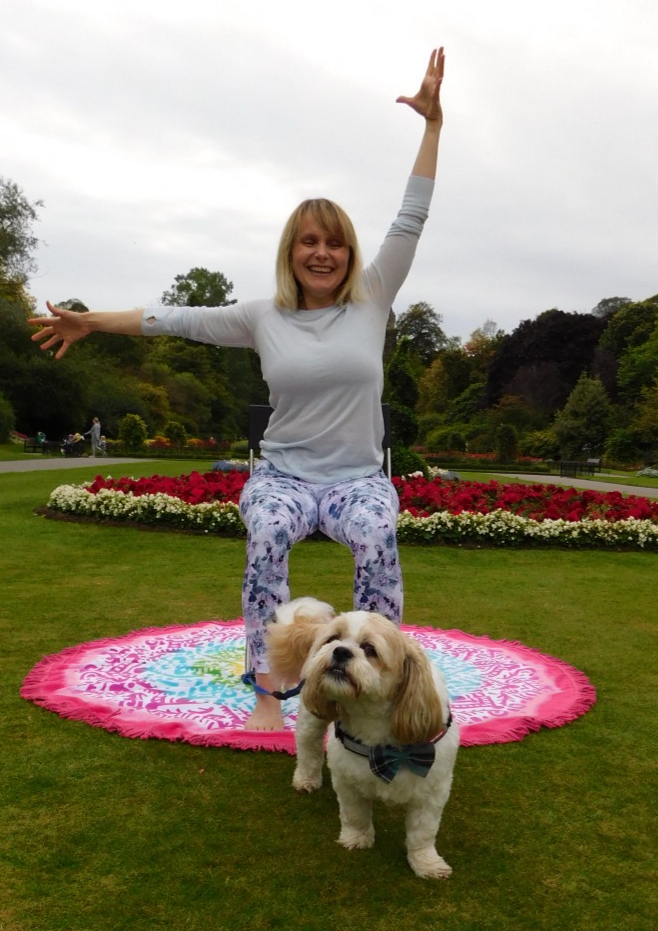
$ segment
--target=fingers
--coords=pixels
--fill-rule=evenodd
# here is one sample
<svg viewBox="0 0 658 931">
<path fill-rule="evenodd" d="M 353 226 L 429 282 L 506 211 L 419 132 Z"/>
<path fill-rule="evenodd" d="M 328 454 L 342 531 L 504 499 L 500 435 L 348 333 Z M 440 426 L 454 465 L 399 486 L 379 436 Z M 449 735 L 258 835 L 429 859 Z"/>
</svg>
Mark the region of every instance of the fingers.
<svg viewBox="0 0 658 931">
<path fill-rule="evenodd" d="M 444 48 L 440 47 L 438 51 L 437 70 L 438 74 L 437 75 L 439 81 L 442 81 L 444 76 L 445 63 L 445 59 Z"/>
<path fill-rule="evenodd" d="M 46 301 L 46 305 L 52 315 L 45 317 L 36 317 L 28 319 L 28 325 L 42 327 L 30 337 L 32 341 L 41 343 L 40 348 L 43 351 L 50 349 L 61 343 L 60 347 L 55 355 L 55 359 L 60 360 L 67 351 L 71 343 L 69 339 L 57 331 L 61 323 L 66 324 L 66 318 L 69 312 Z"/>
<path fill-rule="evenodd" d="M 426 74 L 439 82 L 443 80 L 445 63 L 444 47 L 439 47 L 438 49 L 434 49 L 431 54 Z"/>
<path fill-rule="evenodd" d="M 51 337 L 40 346 L 41 350 L 44 351 L 54 347 L 61 342 L 61 346 L 55 355 L 55 359 L 57 360 L 61 359 L 68 349 L 70 344 L 62 337 L 55 333 Z M 43 333 L 37 335 L 44 335 Z"/>
<path fill-rule="evenodd" d="M 59 337 L 55 334 L 46 341 L 42 343 L 41 348 L 44 351 L 56 345 L 61 341 Z"/>
</svg>

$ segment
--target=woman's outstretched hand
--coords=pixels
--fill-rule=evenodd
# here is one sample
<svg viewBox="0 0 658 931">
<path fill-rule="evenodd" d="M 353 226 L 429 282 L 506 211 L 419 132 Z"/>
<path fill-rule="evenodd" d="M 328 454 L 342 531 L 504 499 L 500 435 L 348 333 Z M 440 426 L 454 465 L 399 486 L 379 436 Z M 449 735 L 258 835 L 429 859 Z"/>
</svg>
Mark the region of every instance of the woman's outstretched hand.
<svg viewBox="0 0 658 931">
<path fill-rule="evenodd" d="M 427 69 L 418 92 L 414 97 L 399 96 L 396 101 L 408 105 L 428 121 L 442 123 L 443 116 L 440 100 L 440 90 L 443 79 L 445 58 L 443 46 L 432 51 Z"/>
<path fill-rule="evenodd" d="M 54 357 L 60 360 L 71 345 L 86 336 L 90 331 L 85 320 L 86 314 L 67 310 L 53 305 L 49 302 L 45 303 L 53 316 L 30 318 L 28 324 L 42 328 L 30 338 L 37 343 L 42 341 L 41 350 L 47 350 L 61 342 L 61 346 Z"/>
</svg>

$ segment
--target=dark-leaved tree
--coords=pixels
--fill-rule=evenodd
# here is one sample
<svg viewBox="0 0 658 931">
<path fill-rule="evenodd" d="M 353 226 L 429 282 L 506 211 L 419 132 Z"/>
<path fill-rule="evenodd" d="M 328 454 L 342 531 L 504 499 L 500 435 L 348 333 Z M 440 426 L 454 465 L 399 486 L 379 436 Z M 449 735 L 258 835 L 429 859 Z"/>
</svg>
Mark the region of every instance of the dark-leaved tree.
<svg viewBox="0 0 658 931">
<path fill-rule="evenodd" d="M 607 321 L 589 314 L 569 313 L 554 309 L 546 311 L 533 320 L 525 320 L 508 336 L 504 338 L 489 366 L 485 394 L 485 406 L 490 407 L 497 403 L 503 395 L 513 395 L 521 398 L 547 416 L 563 406 L 581 374 L 591 372 L 596 348 Z"/>
</svg>

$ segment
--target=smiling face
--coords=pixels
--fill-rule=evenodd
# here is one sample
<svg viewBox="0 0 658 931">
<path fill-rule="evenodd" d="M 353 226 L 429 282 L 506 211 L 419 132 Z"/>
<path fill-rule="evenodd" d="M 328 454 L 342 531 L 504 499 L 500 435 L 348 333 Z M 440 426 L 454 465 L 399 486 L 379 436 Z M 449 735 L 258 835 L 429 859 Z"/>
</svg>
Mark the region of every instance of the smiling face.
<svg viewBox="0 0 658 931">
<path fill-rule="evenodd" d="M 307 214 L 303 217 L 292 247 L 291 260 L 292 270 L 301 292 L 300 307 L 304 309 L 317 309 L 329 306 L 335 303 L 338 292 L 348 273 L 350 250 L 339 234 L 324 229 L 311 215 Z"/>
</svg>

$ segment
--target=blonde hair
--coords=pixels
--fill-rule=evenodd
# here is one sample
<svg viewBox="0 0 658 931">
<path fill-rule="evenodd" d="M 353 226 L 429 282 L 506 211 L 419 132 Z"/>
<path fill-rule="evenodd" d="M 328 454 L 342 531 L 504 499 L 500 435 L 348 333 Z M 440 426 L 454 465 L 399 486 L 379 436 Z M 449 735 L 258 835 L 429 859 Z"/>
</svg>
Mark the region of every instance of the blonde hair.
<svg viewBox="0 0 658 931">
<path fill-rule="evenodd" d="M 323 230 L 338 237 L 349 249 L 348 271 L 336 295 L 336 303 L 342 305 L 362 299 L 361 283 L 362 269 L 362 261 L 354 227 L 349 217 L 342 208 L 330 200 L 320 198 L 303 201 L 293 212 L 287 222 L 281 235 L 276 262 L 276 291 L 274 302 L 278 308 L 299 309 L 300 289 L 292 270 L 292 251 L 302 223 L 305 218 L 310 216 Z"/>
</svg>

